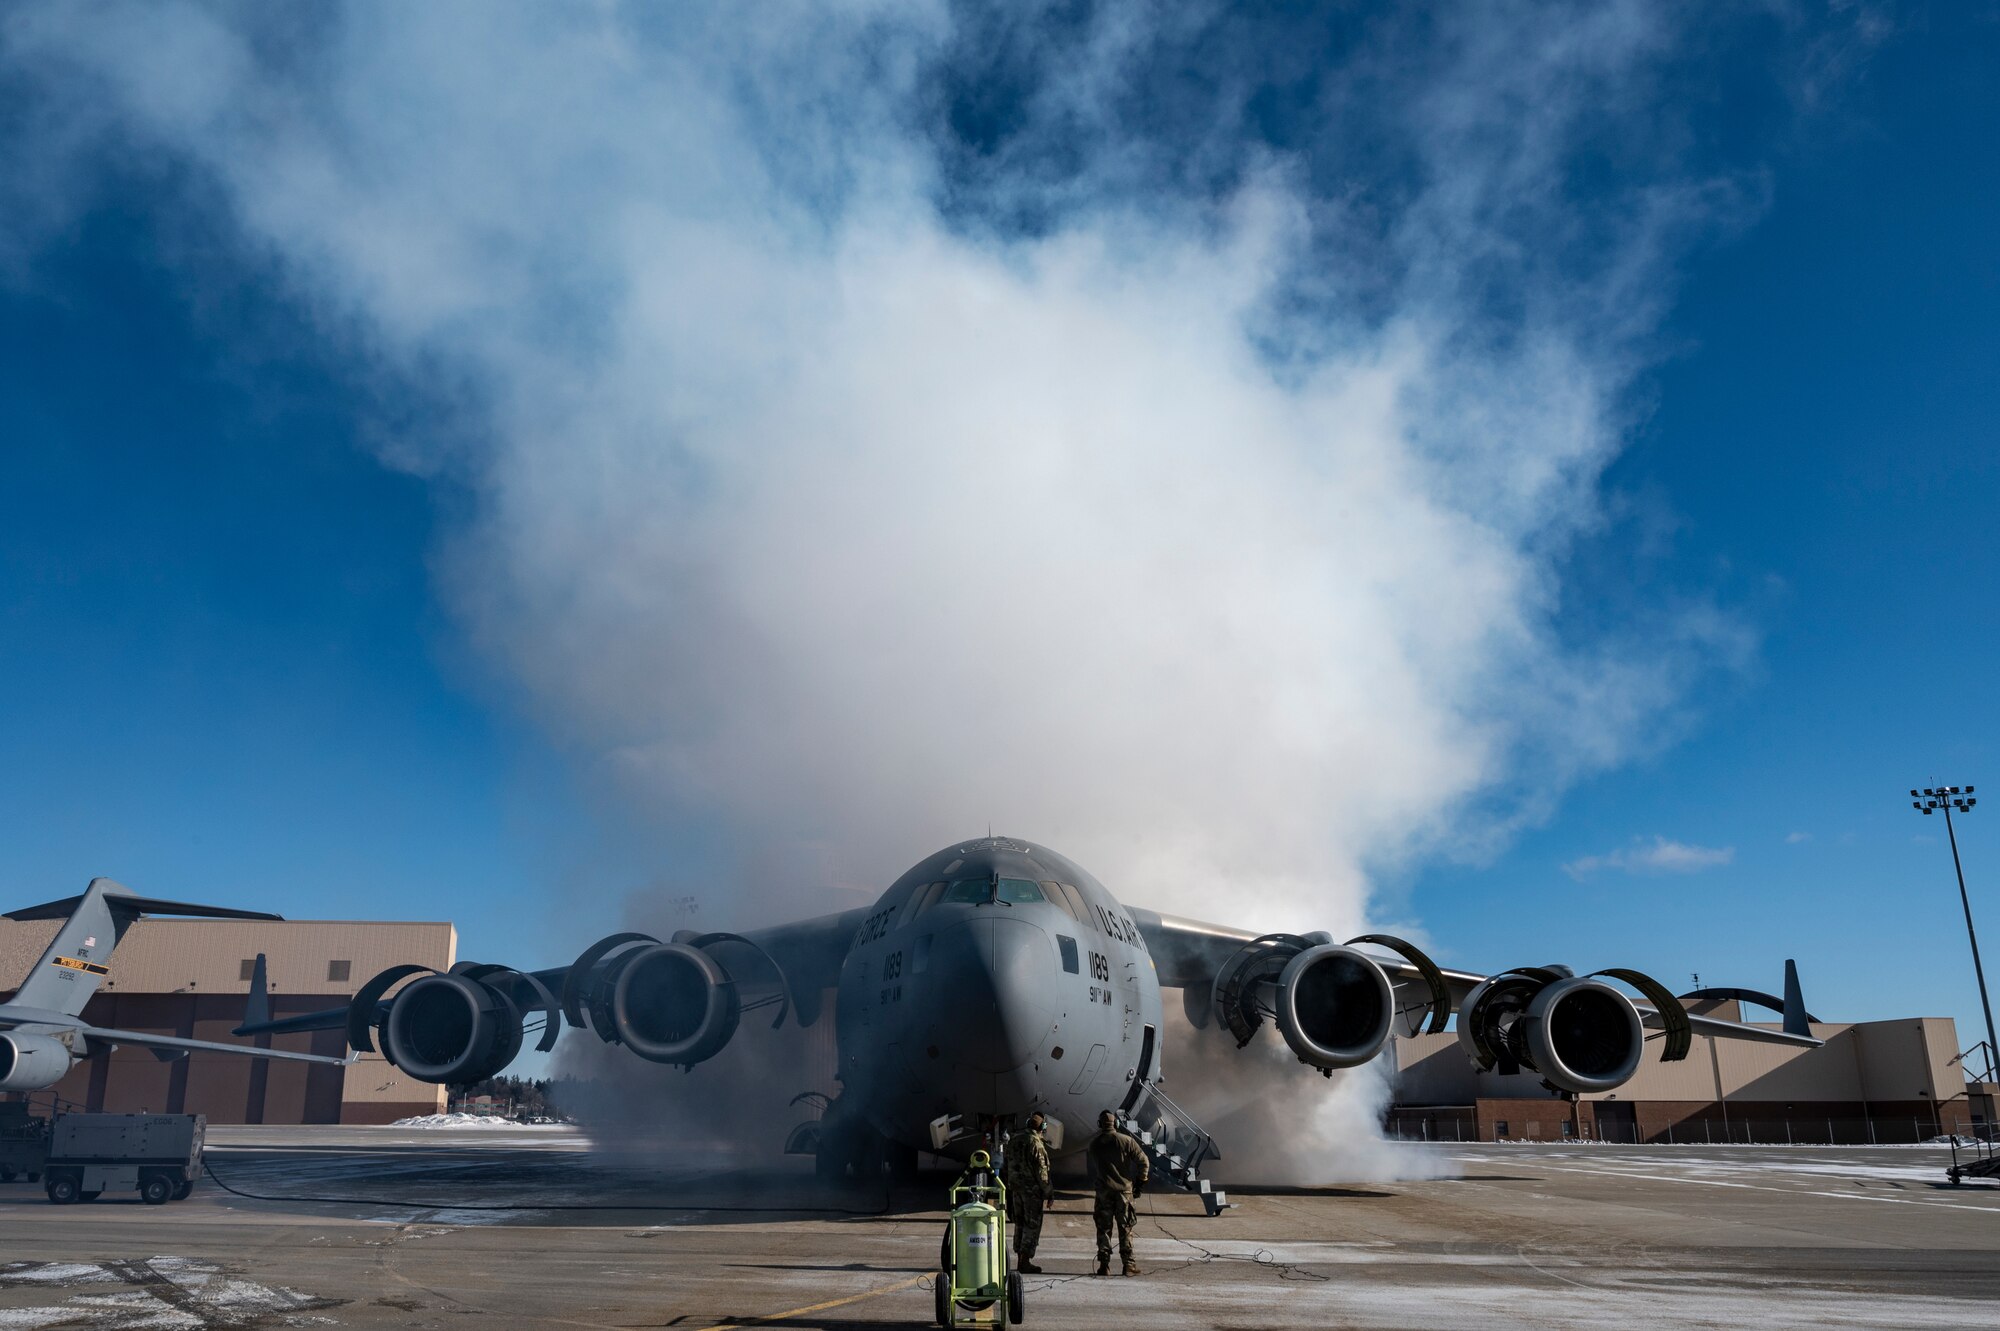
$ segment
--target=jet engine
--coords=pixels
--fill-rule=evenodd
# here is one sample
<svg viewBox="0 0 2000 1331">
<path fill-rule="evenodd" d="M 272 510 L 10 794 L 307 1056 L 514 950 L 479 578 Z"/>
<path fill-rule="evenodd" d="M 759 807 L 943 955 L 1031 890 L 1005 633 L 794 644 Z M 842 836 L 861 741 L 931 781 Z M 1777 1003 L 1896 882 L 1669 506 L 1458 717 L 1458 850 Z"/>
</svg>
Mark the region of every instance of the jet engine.
<svg viewBox="0 0 2000 1331">
<path fill-rule="evenodd" d="M 1389 1040 L 1397 1010 L 1397 990 L 1380 963 L 1349 945 L 1336 944 L 1325 934 L 1303 935 L 1267 935 L 1245 946 L 1217 971 L 1212 991 L 1212 1012 L 1238 1039 L 1239 1047 L 1246 1045 L 1267 1015 L 1275 1020 L 1281 1036 L 1301 1061 L 1326 1073 L 1370 1061 Z M 1406 952 L 1428 979 L 1436 968 L 1407 945 L 1380 935 L 1353 941 L 1376 942 Z M 1439 1024 L 1448 1012 L 1448 996 L 1440 975 L 1432 985 L 1432 1008 Z"/>
<path fill-rule="evenodd" d="M 523 1041 L 523 1014 L 510 995 L 498 987 L 461 973 L 433 973 L 411 981 L 390 1001 L 383 1025 L 384 1052 L 391 1062 L 410 1075 L 424 1081 L 459 1085 L 484 1080 L 508 1066 L 519 1052 Z"/>
<path fill-rule="evenodd" d="M 783 972 L 761 947 L 738 934 L 682 934 L 665 944 L 645 934 L 615 934 L 590 947 L 569 970 L 561 1000 L 571 1024 L 587 1024 L 605 1042 L 622 1044 L 640 1057 L 659 1063 L 689 1067 L 713 1057 L 733 1038 L 743 1012 L 775 1003 L 780 1007 L 772 1026 L 780 1025 L 793 1003 Z M 725 945 L 741 950 L 729 969 L 714 953 Z"/>
<path fill-rule="evenodd" d="M 589 1009 L 592 1025 L 604 1039 L 621 1043 L 639 1056 L 653 1062 L 690 1066 L 716 1055 L 734 1035 L 742 1012 L 736 982 L 712 956 L 684 943 L 656 943 L 634 949 L 620 957 L 611 974 L 596 981 Z"/>
<path fill-rule="evenodd" d="M 349 1001 L 346 1040 L 355 1051 L 373 1051 L 378 1036 L 385 1057 L 408 1075 L 427 1082 L 461 1085 L 492 1077 L 511 1063 L 522 1047 L 530 1014 L 540 1012 L 544 1017 L 537 1049 L 552 1050 L 562 1024 L 556 1000 L 538 976 L 499 965 L 461 962 L 445 972 L 414 964 L 391 966 L 372 977 Z M 388 991 L 407 979 L 402 988 L 385 1000 Z"/>
<path fill-rule="evenodd" d="M 19 1032 L 0 1034 L 0 1091 L 32 1091 L 52 1086 L 68 1072 L 73 1062 L 69 1049 L 59 1041 L 48 1036 Z"/>
<path fill-rule="evenodd" d="M 1503 1073 L 1525 1068 L 1538 1072 L 1552 1089 L 1571 1094 L 1610 1091 L 1628 1081 L 1638 1068 L 1645 1038 L 1641 1016 L 1628 996 L 1596 976 L 1577 977 L 1559 967 L 1512 970 L 1480 982 L 1467 996 L 1461 1008 L 1458 1037 L 1466 1053 L 1483 1068 L 1498 1065 Z"/>
</svg>

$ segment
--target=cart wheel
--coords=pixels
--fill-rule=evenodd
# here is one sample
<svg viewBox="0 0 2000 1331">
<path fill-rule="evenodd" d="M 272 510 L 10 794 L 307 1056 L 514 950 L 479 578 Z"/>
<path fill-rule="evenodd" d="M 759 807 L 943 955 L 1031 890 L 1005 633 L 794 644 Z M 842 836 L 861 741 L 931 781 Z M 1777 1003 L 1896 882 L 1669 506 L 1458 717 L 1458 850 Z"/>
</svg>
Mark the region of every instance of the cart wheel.
<svg viewBox="0 0 2000 1331">
<path fill-rule="evenodd" d="M 181 1182 L 174 1190 L 171 1198 L 176 1201 L 186 1200 L 190 1196 L 194 1186 L 193 1180 Z"/>
<path fill-rule="evenodd" d="M 1023 1321 L 1024 1311 L 1024 1294 L 1022 1278 L 1018 1272 L 1009 1273 L 1007 1280 L 1007 1319 L 1010 1324 L 1019 1325 Z"/>
<path fill-rule="evenodd" d="M 80 1191 L 77 1181 L 72 1177 L 63 1176 L 50 1178 L 45 1189 L 50 1202 L 57 1204 L 69 1204 L 77 1202 L 80 1198 Z"/>
<path fill-rule="evenodd" d="M 0 1166 L 0 1183 L 11 1183 L 16 1178 L 16 1172 L 12 1167 Z"/>
<path fill-rule="evenodd" d="M 141 1182 L 139 1189 L 140 1197 L 147 1205 L 161 1205 L 171 1200 L 176 1186 L 170 1179 L 159 1175 L 152 1175 Z"/>
<path fill-rule="evenodd" d="M 938 1326 L 943 1327 L 950 1325 L 947 1290 L 949 1281 L 949 1274 L 941 1270 L 934 1279 L 935 1303 L 935 1318 Z"/>
</svg>

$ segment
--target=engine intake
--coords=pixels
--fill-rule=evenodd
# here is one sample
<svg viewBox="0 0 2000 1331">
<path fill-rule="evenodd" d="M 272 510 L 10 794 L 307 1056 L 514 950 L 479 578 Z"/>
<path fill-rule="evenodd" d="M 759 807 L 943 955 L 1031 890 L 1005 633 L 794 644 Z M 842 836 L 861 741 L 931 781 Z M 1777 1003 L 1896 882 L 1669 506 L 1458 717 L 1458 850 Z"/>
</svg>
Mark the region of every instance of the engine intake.
<svg viewBox="0 0 2000 1331">
<path fill-rule="evenodd" d="M 685 943 L 666 943 L 638 949 L 622 958 L 603 1002 L 592 1007 L 592 1023 L 607 1040 L 614 1037 L 639 1056 L 655 1062 L 691 1066 L 716 1055 L 734 1035 L 742 1011 L 736 983 L 714 957 Z"/>
<path fill-rule="evenodd" d="M 519 1052 L 523 1041 L 523 1013 L 510 996 L 495 986 L 461 973 L 434 973 L 412 980 L 390 1000 L 383 1026 L 384 1051 L 389 1060 L 409 1075 L 428 1082 L 463 1084 L 484 1080 L 508 1066 Z"/>
<path fill-rule="evenodd" d="M 1389 1040 L 1398 1011 L 1397 987 L 1379 962 L 1349 945 L 1334 944 L 1327 934 L 1306 935 L 1272 934 L 1251 941 L 1218 969 L 1204 1012 L 1189 1003 L 1191 1018 L 1213 1015 L 1236 1037 L 1239 1047 L 1246 1046 L 1267 1015 L 1275 1020 L 1283 1039 L 1301 1061 L 1328 1073 L 1370 1061 Z M 1384 935 L 1369 935 L 1352 942 L 1371 942 L 1403 953 L 1422 976 L 1429 1000 L 1411 1011 L 1429 1011 L 1436 1030 L 1449 1015 L 1449 996 L 1442 976 L 1430 959 L 1403 941 Z"/>
<path fill-rule="evenodd" d="M 73 1062 L 69 1049 L 59 1041 L 51 1037 L 29 1033 L 14 1032 L 0 1035 L 0 1091 L 32 1091 L 52 1086 L 68 1072 Z"/>
<path fill-rule="evenodd" d="M 1458 1035 L 1462 1047 L 1482 1068 L 1498 1065 L 1503 1074 L 1523 1068 L 1538 1072 L 1554 1090 L 1574 1094 L 1610 1091 L 1627 1082 L 1637 1070 L 1644 1048 L 1644 1026 L 1635 1005 L 1625 994 L 1596 976 L 1577 977 L 1552 969 L 1526 969 L 1492 977 L 1475 986 L 1462 1005 Z"/>
<path fill-rule="evenodd" d="M 1390 1036 L 1395 1003 L 1393 989 L 1381 967 L 1365 955 L 1344 946 L 1325 944 L 1298 954 L 1288 962 L 1275 984 L 1269 999 L 1280 1033 L 1301 1062 L 1326 1071 L 1358 1065 L 1375 1057 Z"/>
<path fill-rule="evenodd" d="M 562 997 L 563 1012 L 573 1024 L 586 1024 L 607 1043 L 622 1043 L 638 1056 L 657 1062 L 689 1067 L 713 1057 L 732 1039 L 744 1011 L 775 1005 L 774 1029 L 795 1009 L 789 983 L 774 959 L 752 940 L 736 934 L 683 932 L 666 944 L 644 933 L 612 934 L 586 950 L 568 972 Z M 711 950 L 730 946 L 749 972 L 751 993 L 746 1000 L 744 983 Z"/>
</svg>

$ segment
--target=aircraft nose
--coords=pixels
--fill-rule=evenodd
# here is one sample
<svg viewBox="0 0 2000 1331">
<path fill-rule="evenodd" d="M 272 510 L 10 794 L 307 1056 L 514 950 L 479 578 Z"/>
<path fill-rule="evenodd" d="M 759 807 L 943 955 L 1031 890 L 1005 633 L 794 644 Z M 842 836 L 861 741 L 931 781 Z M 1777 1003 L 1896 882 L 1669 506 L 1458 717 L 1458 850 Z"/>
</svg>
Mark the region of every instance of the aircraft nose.
<svg viewBox="0 0 2000 1331">
<path fill-rule="evenodd" d="M 948 981 L 943 991 L 949 1010 L 941 1015 L 958 1029 L 957 1045 L 964 1061 L 977 1070 L 993 1073 L 1011 1072 L 1034 1057 L 1049 1027 L 1055 984 L 1055 963 L 1051 944 L 1044 930 L 1023 920 L 982 915 L 946 932 L 937 944 Z"/>
</svg>

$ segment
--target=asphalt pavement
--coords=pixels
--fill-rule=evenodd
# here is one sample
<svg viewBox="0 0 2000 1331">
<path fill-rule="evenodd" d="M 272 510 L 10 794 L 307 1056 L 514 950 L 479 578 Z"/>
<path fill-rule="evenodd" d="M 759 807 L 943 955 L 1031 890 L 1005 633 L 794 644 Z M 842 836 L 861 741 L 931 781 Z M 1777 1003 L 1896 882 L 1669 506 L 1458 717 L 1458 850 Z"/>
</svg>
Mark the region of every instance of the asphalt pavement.
<svg viewBox="0 0 2000 1331">
<path fill-rule="evenodd" d="M 903 1189 L 822 1186 L 803 1161 L 746 1169 L 715 1160 L 604 1151 L 571 1130 L 214 1129 L 210 1136 L 213 1173 L 188 1201 L 154 1208 L 125 1198 L 57 1208 L 24 1183 L 0 1187 L 0 1328 L 467 1327 L 472 1317 L 503 1327 L 876 1327 L 930 1325 L 944 1176 Z M 2000 1187 L 1946 1185 L 1943 1149 L 1546 1146 L 1384 1147 L 1410 1153 L 1411 1171 L 1448 1177 L 1308 1190 L 1237 1189 L 1231 1210 L 1211 1220 L 1189 1196 L 1147 1194 L 1139 1234 L 1140 1278 L 1094 1278 L 1088 1195 L 1070 1185 L 1049 1218 L 1040 1260 L 1050 1274 L 1027 1279 L 1026 1326 L 1085 1328 L 1448 1327 L 1992 1327 L 2000 1323 Z"/>
</svg>

